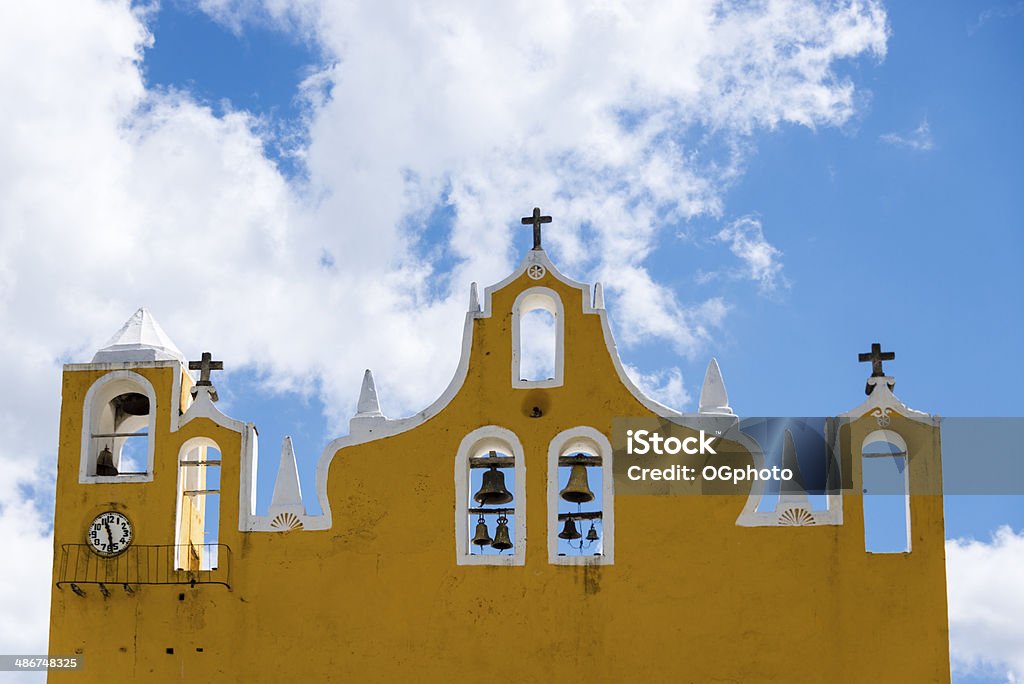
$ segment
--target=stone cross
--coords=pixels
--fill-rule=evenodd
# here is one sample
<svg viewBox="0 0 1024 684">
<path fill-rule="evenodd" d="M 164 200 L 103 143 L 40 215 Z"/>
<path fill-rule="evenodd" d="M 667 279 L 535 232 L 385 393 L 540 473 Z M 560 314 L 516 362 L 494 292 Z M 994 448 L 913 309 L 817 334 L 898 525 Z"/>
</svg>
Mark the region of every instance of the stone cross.
<svg viewBox="0 0 1024 684">
<path fill-rule="evenodd" d="M 534 207 L 532 216 L 520 218 L 523 225 L 533 225 L 533 235 L 534 241 L 533 250 L 541 250 L 541 224 L 552 223 L 552 216 L 542 216 L 540 208 Z"/>
<path fill-rule="evenodd" d="M 872 372 L 871 377 L 884 377 L 882 362 L 886 360 L 895 360 L 895 352 L 882 352 L 880 343 L 873 343 L 871 346 L 871 351 L 867 353 L 860 353 L 858 356 L 859 362 L 872 362 Z"/>
<path fill-rule="evenodd" d="M 190 361 L 188 365 L 189 370 L 201 370 L 200 380 L 196 384 L 196 386 L 212 386 L 210 379 L 210 374 L 212 370 L 223 370 L 223 361 L 213 361 L 211 352 L 202 352 L 201 361 Z"/>
</svg>

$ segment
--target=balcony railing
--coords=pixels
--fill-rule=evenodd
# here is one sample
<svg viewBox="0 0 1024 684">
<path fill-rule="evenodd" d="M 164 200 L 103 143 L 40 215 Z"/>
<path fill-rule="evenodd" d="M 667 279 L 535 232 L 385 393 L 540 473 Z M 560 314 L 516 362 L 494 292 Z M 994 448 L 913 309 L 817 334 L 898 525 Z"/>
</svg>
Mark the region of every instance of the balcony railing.
<svg viewBox="0 0 1024 684">
<path fill-rule="evenodd" d="M 231 550 L 226 544 L 178 545 L 133 545 L 115 557 L 104 557 L 95 553 L 88 544 L 62 544 L 56 586 L 69 584 L 77 591 L 79 584 L 94 584 L 109 585 L 155 585 L 178 585 L 219 584 L 231 588 Z M 177 567 L 184 561 L 188 568 Z M 202 565 L 216 565 L 205 570 Z"/>
</svg>

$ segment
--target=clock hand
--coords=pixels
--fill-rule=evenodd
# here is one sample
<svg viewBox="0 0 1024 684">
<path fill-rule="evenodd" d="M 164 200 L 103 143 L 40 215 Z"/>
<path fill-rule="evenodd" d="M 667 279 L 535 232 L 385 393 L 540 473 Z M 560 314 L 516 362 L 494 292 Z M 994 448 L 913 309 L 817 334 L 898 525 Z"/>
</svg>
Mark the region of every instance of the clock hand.
<svg viewBox="0 0 1024 684">
<path fill-rule="evenodd" d="M 113 544 L 113 536 L 108 522 L 104 519 L 104 526 L 106 530 L 108 537 L 108 551 Z"/>
</svg>

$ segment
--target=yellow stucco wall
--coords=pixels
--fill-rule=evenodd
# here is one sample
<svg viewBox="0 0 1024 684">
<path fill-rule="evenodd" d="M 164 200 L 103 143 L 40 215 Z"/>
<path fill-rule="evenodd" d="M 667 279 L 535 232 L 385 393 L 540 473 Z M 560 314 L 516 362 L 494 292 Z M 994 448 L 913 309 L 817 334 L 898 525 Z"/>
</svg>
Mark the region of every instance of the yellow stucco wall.
<svg viewBox="0 0 1024 684">
<path fill-rule="evenodd" d="M 202 417 L 171 433 L 167 407 L 176 369 L 142 370 L 159 395 L 154 482 L 141 484 L 78 484 L 82 400 L 102 370 L 65 372 L 55 528 L 55 579 L 62 544 L 82 542 L 88 521 L 105 509 L 122 510 L 136 525 L 136 544 L 173 544 L 178 450 L 190 437 L 214 439 L 223 452 L 220 541 L 231 548 L 230 586 L 139 586 L 131 596 L 116 586 L 106 599 L 90 584 L 83 599 L 64 586 L 53 590 L 50 654 L 84 654 L 85 671 L 51 676 L 54 681 L 142 680 L 369 681 L 501 678 L 524 681 L 613 681 L 936 682 L 950 679 L 941 496 L 912 496 L 913 552 L 875 556 L 864 552 L 862 501 L 857 496 L 844 496 L 844 526 L 739 528 L 735 522 L 747 499 L 740 496 L 617 496 L 615 502 L 615 564 L 567 568 L 547 562 L 547 445 L 559 431 L 589 425 L 609 436 L 615 417 L 653 415 L 621 384 L 605 343 L 598 314 L 582 314 L 583 292 L 548 273 L 539 281 L 522 276 L 492 294 L 491 316 L 474 320 L 468 373 L 460 390 L 440 413 L 408 432 L 341 449 L 331 461 L 327 492 L 334 520 L 330 530 L 275 533 L 237 531 L 241 436 Z M 514 431 L 524 447 L 526 471 L 526 565 L 519 567 L 468 566 L 456 564 L 454 458 L 463 436 L 484 424 Z M 549 390 L 511 388 L 511 305 L 520 291 L 538 284 L 556 290 L 565 305 L 565 385 Z M 911 442 L 910 476 L 939 467 L 932 429 L 894 415 L 892 426 Z M 874 422 L 864 418 L 846 430 L 845 445 L 858 444 Z M 543 418 L 529 418 L 533 405 L 543 406 Z"/>
</svg>

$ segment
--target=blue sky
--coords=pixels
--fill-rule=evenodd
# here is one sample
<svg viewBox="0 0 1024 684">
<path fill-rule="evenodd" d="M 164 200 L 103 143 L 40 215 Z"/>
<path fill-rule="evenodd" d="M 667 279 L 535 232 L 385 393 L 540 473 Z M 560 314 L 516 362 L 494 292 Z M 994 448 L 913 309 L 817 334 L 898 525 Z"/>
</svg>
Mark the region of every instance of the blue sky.
<svg viewBox="0 0 1024 684">
<path fill-rule="evenodd" d="M 725 292 L 750 304 L 740 305 L 720 339 L 709 350 L 723 366 L 734 407 L 745 415 L 815 415 L 859 404 L 866 367 L 855 360 L 876 338 L 899 353 L 889 367 L 899 380 L 899 394 L 909 405 L 945 416 L 1022 416 L 1024 400 L 1014 389 L 1024 382 L 1024 365 L 1013 358 L 1024 343 L 1024 325 L 1012 303 L 1024 289 L 1024 271 L 1018 267 L 1024 248 L 1021 229 L 1024 142 L 1020 122 L 1024 116 L 1024 98 L 1018 86 L 1024 56 L 1018 43 L 1024 18 L 1002 17 L 977 24 L 988 4 L 910 4 L 887 8 L 893 35 L 883 64 L 859 63 L 846 70 L 862 75 L 871 90 L 857 118 L 838 129 L 809 130 L 788 124 L 757 137 L 743 177 L 727 191 L 725 218 L 751 216 L 772 227 L 773 242 L 784 254 L 789 288 L 770 297 L 757 296 L 745 283 L 727 283 Z M 152 86 L 187 90 L 219 111 L 242 108 L 268 118 L 276 128 L 300 127 L 304 107 L 298 101 L 299 84 L 320 61 L 319 49 L 303 39 L 256 19 L 238 33 L 183 3 L 168 3 L 151 22 L 156 43 L 144 53 L 144 74 Z M 258 422 L 263 441 L 276 444 L 289 433 L 307 462 L 301 465 L 306 491 L 312 491 L 312 464 L 330 435 L 317 396 L 261 393 L 257 374 L 243 370 L 230 375 L 248 401 L 234 400 L 233 413 Z M 706 268 L 703 246 L 668 234 L 648 262 L 653 272 L 685 298 L 724 290 L 719 283 L 698 284 L 694 274 Z M 948 525 L 953 535 L 985 533 L 1001 522 L 1024 528 L 1024 507 L 1017 502 L 972 500 L 968 507 L 952 501 Z M 644 367 L 681 362 L 693 396 L 708 356 L 681 360 L 670 350 L 653 348 L 624 355 L 627 362 Z M 931 149 L 919 150 L 882 140 L 889 133 L 910 138 L 923 123 Z M 265 468 L 260 481 L 260 504 L 268 505 L 274 473 Z M 964 391 L 965 374 L 984 381 L 985 393 Z M 301 173 L 277 148 L 267 149 L 290 173 Z M 440 215 L 427 228 L 442 235 L 450 216 Z M 528 248 L 528 234 L 516 236 L 519 247 Z M 720 226 L 720 217 L 695 220 Z M 512 231 L 519 217 L 504 217 Z M 978 336 L 994 326 L 999 334 Z"/>
<path fill-rule="evenodd" d="M 424 8 L 414 19 L 387 9 L 302 2 L 277 4 L 179 1 L 133 13 L 126 4 L 81 3 L 80 26 L 49 27 L 27 9 L 4 24 L 27 25 L 23 60 L 40 65 L 29 77 L 5 76 L 22 109 L 7 114 L 28 133 L 4 145 L 19 180 L 0 175 L 0 191 L 11 197 L 0 255 L 1 349 L 46 349 L 31 366 L 51 381 L 30 393 L 40 417 L 4 434 L 10 444 L 40 435 L 45 442 L 4 501 L 8 510 L 36 498 L 44 525 L 54 452 L 56 360 L 82 361 L 140 305 L 149 306 L 189 357 L 210 348 L 228 367 L 218 382 L 222 410 L 260 430 L 259 509 L 268 506 L 282 437 L 293 436 L 304 493 L 314 493 L 313 466 L 323 446 L 346 429 L 364 367 L 373 367 L 388 416 L 410 415 L 440 394 L 454 369 L 469 281 L 498 282 L 531 244 L 518 219 L 537 204 L 556 218 L 544 235 L 549 254 L 571 278 L 604 282 L 621 355 L 650 393 L 679 409 L 694 410 L 708 358 L 720 361 L 733 408 L 743 416 L 832 416 L 860 404 L 869 368 L 855 359 L 876 340 L 898 354 L 885 368 L 897 378 L 896 394 L 911 407 L 946 416 L 1021 416 L 1023 232 L 1024 2 L 809 5 L 821 20 L 782 21 L 776 5 L 725 6 L 680 17 L 677 33 L 642 24 L 643 42 L 602 16 L 519 26 L 512 15 Z M 947 535 L 990 544 L 963 552 L 974 562 L 1024 557 L 1019 537 L 992 541 L 1001 524 L 1024 533 L 1024 503 L 1020 497 L 947 497 Z M 959 681 L 1001 681 L 1014 666 L 1005 650 L 990 654 L 993 665 L 959 673 Z M 68 255 L 30 245 L 27 230 L 68 242 Z M 72 263 L 73 223 L 98 252 Z M 965 659 L 980 657 L 985 631 L 964 629 Z M 76 264 L 123 257 L 112 283 L 97 285 L 110 272 Z M 189 255 L 184 274 L 158 253 L 172 243 Z M 82 65 L 61 63 L 62 45 L 74 45 Z M 21 199 L 36 192 L 58 200 L 45 209 Z M 428 342 L 418 348 L 402 342 L 414 326 Z M 48 296 L 43 306 L 31 293 L 34 276 Z M 603 36 L 609 55 L 592 52 Z"/>
</svg>

